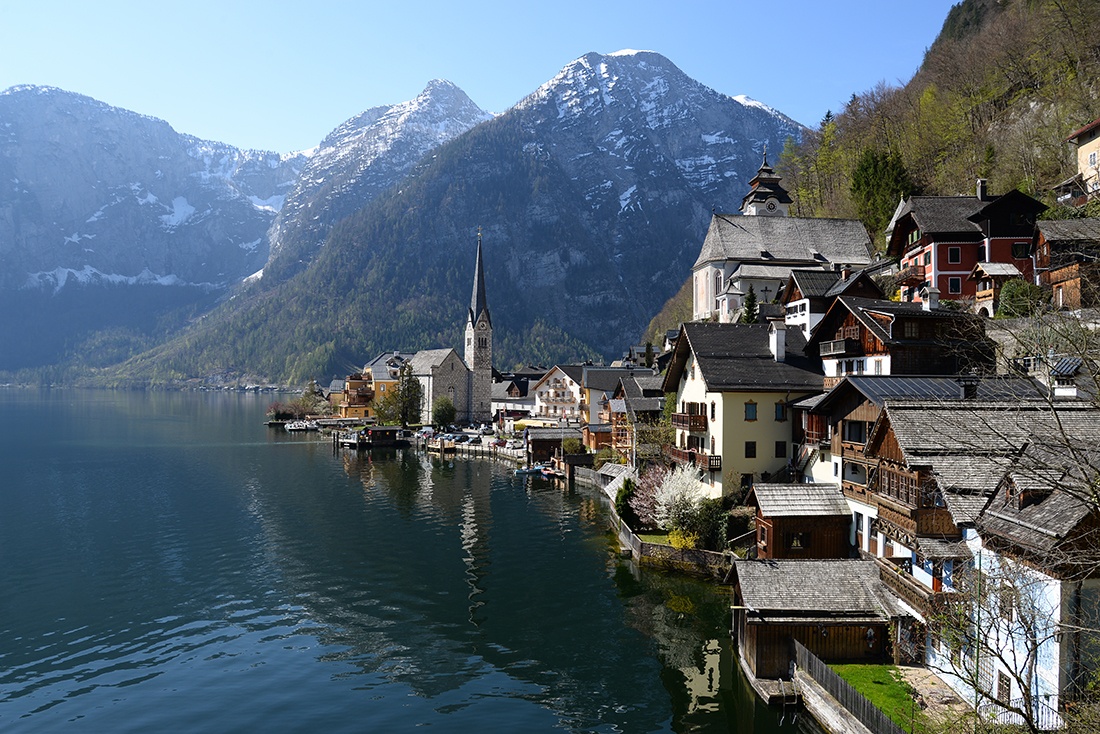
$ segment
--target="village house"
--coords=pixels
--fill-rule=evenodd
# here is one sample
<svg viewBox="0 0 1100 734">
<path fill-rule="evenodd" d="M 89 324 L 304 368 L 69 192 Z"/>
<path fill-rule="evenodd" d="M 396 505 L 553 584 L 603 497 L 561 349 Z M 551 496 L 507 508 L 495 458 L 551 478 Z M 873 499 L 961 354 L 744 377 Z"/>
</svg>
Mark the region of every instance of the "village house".
<svg viewBox="0 0 1100 734">
<path fill-rule="evenodd" d="M 807 339 L 835 300 L 842 295 L 882 300 L 884 292 L 872 278 L 870 268 L 853 272 L 847 266 L 838 272 L 832 271 L 795 269 L 791 271 L 786 284 L 781 291 L 779 299 L 785 310 L 785 318 L 788 328 L 799 328 Z"/>
<path fill-rule="evenodd" d="M 767 324 L 684 323 L 661 390 L 675 394 L 676 410 L 672 417 L 676 445 L 670 450 L 672 460 L 701 470 L 706 491 L 712 496 L 721 497 L 740 487 L 748 489 L 756 479 L 771 480 L 787 472 L 791 458 L 792 432 L 788 404 L 823 389 L 818 360 L 805 354 L 805 339 L 800 330 L 787 330 L 782 318 Z"/>
<path fill-rule="evenodd" d="M 741 203 L 740 215 L 714 213 L 700 253 L 692 269 L 693 320 L 716 320 L 724 323 L 736 320 L 751 286 L 760 303 L 768 303 L 777 298 L 792 269 L 839 270 L 845 267 L 862 267 L 871 262 L 871 243 L 863 225 L 857 220 L 799 218 L 787 216 L 790 197 L 780 184 L 780 179 L 769 165 L 765 154 L 761 168 L 750 182 L 751 188 Z"/>
<path fill-rule="evenodd" d="M 662 390 L 663 376 L 632 374 L 622 376 L 609 404 L 611 431 L 611 447 L 617 456 L 633 465 L 640 454 L 644 459 L 650 456 L 652 447 L 638 447 L 639 432 L 644 434 L 643 426 L 655 426 L 663 413 L 664 395 Z"/>
<path fill-rule="evenodd" d="M 978 179 L 974 196 L 912 196 L 900 202 L 886 230 L 887 243 L 886 254 L 897 260 L 901 269 L 898 275 L 902 301 L 920 301 L 924 290 L 933 288 L 944 298 L 954 300 L 974 300 L 977 284 L 968 277 L 978 263 L 1008 263 L 1013 265 L 1029 280 L 1033 278 L 1032 237 L 1037 215 L 1046 208 L 1044 204 L 1016 190 L 997 196 L 988 194 L 985 179 Z"/>
<path fill-rule="evenodd" d="M 1100 218 L 1083 218 L 1079 219 L 1039 221 L 1036 226 L 1036 257 L 1039 273 L 1039 283 L 1051 290 L 1053 307 L 1061 309 L 1075 310 L 1100 307 Z"/>
<path fill-rule="evenodd" d="M 1076 147 L 1077 172 L 1074 176 L 1058 185 L 1055 189 L 1059 203 L 1068 206 L 1081 206 L 1100 190 L 1100 118 L 1096 119 L 1073 132 L 1064 140 Z"/>
<path fill-rule="evenodd" d="M 371 374 L 355 373 L 347 376 L 344 380 L 334 381 L 330 386 L 329 401 L 338 416 L 342 418 L 357 418 L 367 420 L 374 418 L 372 406 L 375 394 Z M 340 388 L 335 389 L 338 383 Z"/>
<path fill-rule="evenodd" d="M 990 319 L 996 314 L 1000 304 L 1000 295 L 1002 287 L 1009 281 L 1023 279 L 1023 273 L 1013 263 L 1001 263 L 979 262 L 973 268 L 968 277 L 968 281 L 973 281 L 975 290 L 974 311 L 979 315 Z"/>
<path fill-rule="evenodd" d="M 756 508 L 756 557 L 763 559 L 842 559 L 850 557 L 852 548 L 850 538 L 851 512 L 838 484 L 775 484 L 755 483 L 744 504 Z"/>
<path fill-rule="evenodd" d="M 842 296 L 836 299 L 809 339 L 808 350 L 821 356 L 827 389 L 847 375 L 956 374 L 972 371 L 993 372 L 995 365 L 995 352 L 993 342 L 986 338 L 982 321 L 973 314 L 940 307 L 936 294 L 931 289 L 922 303 L 907 303 Z"/>
<path fill-rule="evenodd" d="M 530 390 L 534 397 L 533 417 L 546 422 L 562 422 L 580 424 L 582 417 L 582 395 L 583 365 L 556 365 L 548 371 Z"/>
</svg>

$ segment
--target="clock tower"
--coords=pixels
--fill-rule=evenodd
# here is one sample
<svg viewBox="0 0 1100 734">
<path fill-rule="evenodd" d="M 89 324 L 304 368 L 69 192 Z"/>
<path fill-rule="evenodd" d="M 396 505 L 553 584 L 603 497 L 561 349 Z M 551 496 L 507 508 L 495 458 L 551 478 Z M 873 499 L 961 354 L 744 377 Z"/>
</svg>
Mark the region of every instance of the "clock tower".
<svg viewBox="0 0 1100 734">
<path fill-rule="evenodd" d="M 470 371 L 469 402 L 467 412 L 472 422 L 487 422 L 491 420 L 492 348 L 492 326 L 486 296 L 483 267 L 481 231 L 479 227 L 478 236 L 473 290 L 465 332 L 465 362 Z"/>
<path fill-rule="evenodd" d="M 781 179 L 768 164 L 766 147 L 765 145 L 762 165 L 750 183 L 751 188 L 748 194 L 744 197 L 740 210 L 743 215 L 778 216 L 787 216 L 789 207 L 792 200 L 787 192 L 779 183 Z"/>
</svg>

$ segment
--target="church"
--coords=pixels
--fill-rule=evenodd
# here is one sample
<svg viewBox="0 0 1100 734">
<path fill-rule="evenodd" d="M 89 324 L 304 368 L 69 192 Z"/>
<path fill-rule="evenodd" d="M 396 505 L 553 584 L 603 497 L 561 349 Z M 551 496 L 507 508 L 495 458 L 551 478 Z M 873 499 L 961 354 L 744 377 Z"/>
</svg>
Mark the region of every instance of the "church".
<svg viewBox="0 0 1100 734">
<path fill-rule="evenodd" d="M 871 241 L 861 222 L 854 220 L 792 217 L 788 213 L 792 199 L 780 183 L 781 179 L 769 165 L 765 148 L 761 167 L 750 182 L 750 190 L 743 199 L 738 214 L 714 213 L 699 256 L 692 269 L 693 320 L 713 320 L 728 322 L 736 320 L 751 285 L 759 302 L 766 303 L 776 298 L 793 269 L 841 270 L 847 267 L 858 269 L 871 262 Z"/>
<path fill-rule="evenodd" d="M 361 373 L 347 376 L 342 393 L 334 393 L 334 405 L 343 417 L 374 418 L 373 403 L 397 387 L 402 367 L 409 365 L 412 375 L 421 383 L 423 399 L 420 411 L 420 423 L 432 424 L 432 411 L 435 400 L 442 396 L 449 397 L 456 409 L 456 423 L 486 423 L 491 421 L 492 348 L 493 340 L 491 319 L 486 297 L 481 234 L 479 230 L 477 246 L 472 296 L 466 316 L 465 330 L 464 359 L 452 348 L 431 349 L 414 352 L 387 351 L 366 364 Z"/>
</svg>

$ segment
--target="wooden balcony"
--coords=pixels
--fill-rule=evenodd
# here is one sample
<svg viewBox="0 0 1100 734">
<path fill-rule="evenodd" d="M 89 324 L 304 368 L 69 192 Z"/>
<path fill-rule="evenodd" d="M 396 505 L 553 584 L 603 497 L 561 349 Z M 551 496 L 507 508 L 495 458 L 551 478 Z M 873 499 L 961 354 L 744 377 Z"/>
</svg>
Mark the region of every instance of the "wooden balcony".
<svg viewBox="0 0 1100 734">
<path fill-rule="evenodd" d="M 672 423 L 673 427 L 691 431 L 692 432 L 706 432 L 707 419 L 705 415 L 697 414 L 674 413 L 672 416 Z"/>
<path fill-rule="evenodd" d="M 851 338 L 847 338 L 823 342 L 820 345 L 820 357 L 854 356 L 863 354 L 862 346 L 859 340 Z"/>
<path fill-rule="evenodd" d="M 691 465 L 703 470 L 710 471 L 721 471 L 722 467 L 722 459 L 721 455 L 713 455 L 700 451 L 671 447 L 667 450 L 670 458 L 678 463 Z"/>
<path fill-rule="evenodd" d="M 907 566 L 888 559 L 876 557 L 875 561 L 879 569 L 880 578 L 887 587 L 899 598 L 907 603 L 927 618 L 930 614 L 944 608 L 956 592 L 934 592 L 919 582 L 910 574 Z"/>
<path fill-rule="evenodd" d="M 923 284 L 926 279 L 926 270 L 924 266 L 911 266 L 900 271 L 896 277 L 896 281 L 899 285 L 912 286 L 919 286 Z"/>
</svg>

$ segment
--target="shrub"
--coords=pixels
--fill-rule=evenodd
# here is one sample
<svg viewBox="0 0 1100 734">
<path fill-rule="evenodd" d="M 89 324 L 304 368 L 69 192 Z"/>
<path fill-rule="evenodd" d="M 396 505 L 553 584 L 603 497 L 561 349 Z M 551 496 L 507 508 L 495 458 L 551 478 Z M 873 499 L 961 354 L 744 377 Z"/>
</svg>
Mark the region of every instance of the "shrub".
<svg viewBox="0 0 1100 734">
<path fill-rule="evenodd" d="M 670 546 L 680 550 L 692 549 L 698 547 L 699 536 L 684 529 L 677 528 L 670 531 L 668 537 Z"/>
<path fill-rule="evenodd" d="M 640 527 L 638 517 L 630 503 L 631 499 L 634 495 L 636 490 L 636 486 L 634 480 L 627 478 L 616 494 L 615 507 L 616 511 L 622 521 L 633 530 Z"/>
</svg>

